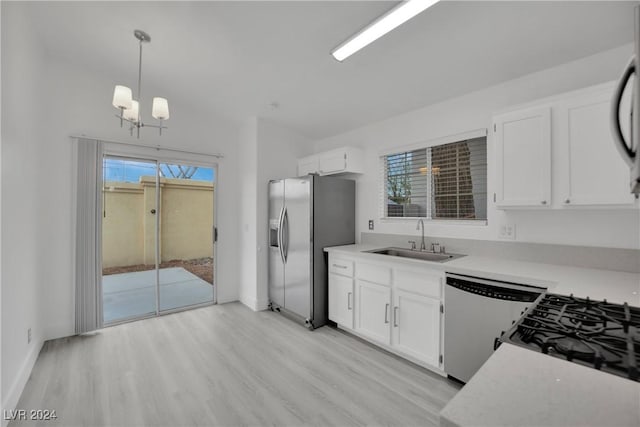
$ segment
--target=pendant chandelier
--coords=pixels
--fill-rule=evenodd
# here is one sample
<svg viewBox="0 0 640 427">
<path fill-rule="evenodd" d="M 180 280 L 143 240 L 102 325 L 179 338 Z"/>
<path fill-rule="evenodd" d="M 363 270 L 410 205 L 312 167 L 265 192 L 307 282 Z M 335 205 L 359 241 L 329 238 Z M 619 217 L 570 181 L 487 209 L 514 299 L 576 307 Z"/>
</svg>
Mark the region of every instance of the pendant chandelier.
<svg viewBox="0 0 640 427">
<path fill-rule="evenodd" d="M 162 129 L 168 128 L 163 125 L 163 121 L 169 119 L 169 113 L 168 102 L 166 98 L 158 97 L 153 97 L 152 108 L 152 117 L 160 121 L 159 125 L 147 124 L 142 122 L 139 108 L 141 99 L 141 87 L 142 51 L 143 43 L 147 43 L 151 41 L 150 36 L 145 32 L 141 30 L 134 30 L 134 36 L 139 42 L 139 63 L 138 72 L 137 99 L 133 99 L 132 95 L 132 91 L 129 87 L 121 85 L 115 85 L 112 105 L 116 108 L 120 110 L 120 114 L 115 116 L 120 119 L 120 125 L 122 128 L 125 121 L 130 124 L 130 133 L 132 136 L 135 128 L 138 138 L 140 138 L 140 129 L 143 127 L 151 127 L 159 129 L 160 136 L 162 133 Z"/>
</svg>

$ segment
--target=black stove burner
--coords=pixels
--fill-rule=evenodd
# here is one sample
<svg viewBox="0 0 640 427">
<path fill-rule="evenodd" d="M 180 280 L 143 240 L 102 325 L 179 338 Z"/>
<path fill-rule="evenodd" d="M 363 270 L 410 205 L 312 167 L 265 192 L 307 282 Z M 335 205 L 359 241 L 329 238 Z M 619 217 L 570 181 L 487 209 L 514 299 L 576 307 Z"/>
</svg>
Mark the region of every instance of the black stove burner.
<svg viewBox="0 0 640 427">
<path fill-rule="evenodd" d="M 559 357 L 634 380 L 639 382 L 640 356 L 640 308 L 632 307 L 627 304 L 613 304 L 606 301 L 597 301 L 553 294 L 547 294 L 542 296 L 529 308 L 515 325 L 500 338 L 500 342 L 508 342 L 554 356 Z"/>
<path fill-rule="evenodd" d="M 583 360 L 593 360 L 595 353 L 594 349 L 578 339 L 570 337 L 565 337 L 557 340 L 555 344 L 555 349 L 560 353 L 582 359 Z"/>
</svg>

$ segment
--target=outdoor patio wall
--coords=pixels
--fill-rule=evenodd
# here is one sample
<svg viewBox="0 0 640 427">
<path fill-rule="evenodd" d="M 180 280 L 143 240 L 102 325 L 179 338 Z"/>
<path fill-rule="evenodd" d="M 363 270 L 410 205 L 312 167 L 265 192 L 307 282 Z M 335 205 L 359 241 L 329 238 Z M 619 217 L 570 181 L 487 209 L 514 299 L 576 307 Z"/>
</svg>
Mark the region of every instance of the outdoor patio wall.
<svg viewBox="0 0 640 427">
<path fill-rule="evenodd" d="M 137 265 L 142 264 L 151 265 L 155 264 L 155 215 L 150 212 L 156 205 L 155 176 L 142 176 L 139 183 L 107 182 L 104 187 L 104 200 L 105 216 L 103 220 L 103 268 Z M 160 184 L 160 261 L 197 259 L 213 256 L 212 243 L 212 231 L 214 216 L 213 200 L 214 190 L 213 183 L 204 181 L 162 178 Z"/>
</svg>

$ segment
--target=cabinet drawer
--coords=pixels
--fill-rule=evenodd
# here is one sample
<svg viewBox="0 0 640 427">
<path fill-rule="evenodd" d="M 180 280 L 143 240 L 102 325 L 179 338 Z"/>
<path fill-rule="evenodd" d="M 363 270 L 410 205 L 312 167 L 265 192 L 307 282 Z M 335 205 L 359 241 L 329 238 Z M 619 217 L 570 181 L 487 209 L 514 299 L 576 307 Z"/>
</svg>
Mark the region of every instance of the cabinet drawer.
<svg viewBox="0 0 640 427">
<path fill-rule="evenodd" d="M 358 278 L 370 282 L 389 286 L 391 283 L 391 268 L 384 266 L 358 262 L 356 268 L 356 273 Z"/>
<path fill-rule="evenodd" d="M 444 277 L 443 273 L 439 271 L 421 270 L 416 270 L 394 269 L 394 282 L 395 288 L 428 296 L 439 299 L 441 298 L 442 278 Z"/>
<path fill-rule="evenodd" d="M 330 273 L 340 274 L 344 276 L 353 277 L 354 271 L 353 272 L 354 266 L 354 262 L 350 260 L 346 260 L 337 258 L 331 258 L 329 262 L 329 269 Z"/>
</svg>

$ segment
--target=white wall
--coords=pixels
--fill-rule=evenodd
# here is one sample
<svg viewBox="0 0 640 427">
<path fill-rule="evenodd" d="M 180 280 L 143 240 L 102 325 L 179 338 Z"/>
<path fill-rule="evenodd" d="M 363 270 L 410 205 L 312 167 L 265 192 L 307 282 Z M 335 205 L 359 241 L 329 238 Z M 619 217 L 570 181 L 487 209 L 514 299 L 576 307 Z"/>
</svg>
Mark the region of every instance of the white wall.
<svg viewBox="0 0 640 427">
<path fill-rule="evenodd" d="M 110 140 L 181 148 L 185 150 L 209 153 L 222 153 L 225 157 L 219 160 L 217 197 L 219 238 L 217 248 L 217 295 L 219 303 L 238 300 L 237 196 L 238 192 L 238 126 L 215 118 L 198 108 L 180 100 L 171 99 L 171 117 L 168 130 L 160 137 L 151 129 L 143 129 L 141 140 L 129 137 L 126 129 L 121 129 L 110 101 L 115 80 L 99 70 L 79 69 L 47 56 L 32 35 L 30 23 L 23 18 L 20 3 L 2 3 L 2 74 L 3 82 L 2 104 L 2 287 L 2 394 L 5 408 L 13 408 L 22 387 L 19 383 L 20 373 L 30 374 L 30 354 L 36 355 L 44 340 L 74 334 L 74 297 L 72 241 L 75 229 L 72 212 L 72 157 L 70 135 L 84 134 Z M 26 330 L 32 326 L 33 342 L 27 346 Z M 147 93 L 156 93 L 155 88 L 149 87 Z"/>
<path fill-rule="evenodd" d="M 256 253 L 257 231 L 256 215 L 257 211 L 257 170 L 258 166 L 257 145 L 257 120 L 255 117 L 247 120 L 242 127 L 238 147 L 238 156 L 240 160 L 237 167 L 241 172 L 238 176 L 238 204 L 239 227 L 238 232 L 239 259 L 242 265 L 238 273 L 239 291 L 239 298 L 242 303 L 255 310 L 257 306 L 256 284 L 257 276 L 257 257 Z"/>
<path fill-rule="evenodd" d="M 2 380 L 1 385 L 2 407 L 11 409 L 15 406 L 45 337 L 41 298 L 47 279 L 44 269 L 39 268 L 41 259 L 48 254 L 41 247 L 42 233 L 46 230 L 48 208 L 42 199 L 48 190 L 46 174 L 39 168 L 45 161 L 39 156 L 38 147 L 43 141 L 43 130 L 33 124 L 42 119 L 43 113 L 39 100 L 44 86 L 39 78 L 39 72 L 43 67 L 42 53 L 22 14 L 9 15 L 3 10 L 2 17 L 2 152 L 1 156 L 2 212 L 1 216 L 2 250 L 1 272 L 2 288 Z M 27 342 L 27 328 L 32 328 L 32 342 Z"/>
<path fill-rule="evenodd" d="M 375 233 L 416 234 L 415 221 L 403 220 L 380 221 L 378 201 L 379 187 L 379 154 L 381 150 L 430 140 L 482 128 L 490 129 L 492 113 L 518 104 L 617 79 L 632 50 L 632 46 L 628 45 L 497 85 L 359 128 L 349 132 L 314 142 L 314 151 L 318 152 L 344 145 L 353 145 L 365 148 L 366 172 L 357 177 L 357 235 L 368 230 L 368 219 L 375 219 Z M 508 211 L 497 210 L 492 202 L 488 204 L 488 225 L 455 225 L 431 222 L 426 225 L 425 232 L 431 237 L 449 237 L 490 240 L 497 240 L 499 223 L 511 223 L 516 225 L 517 241 L 640 249 L 639 212 L 630 210 Z M 488 178 L 489 194 L 493 192 L 495 176 L 492 172 L 493 144 L 490 132 L 488 138 Z"/>
<path fill-rule="evenodd" d="M 297 158 L 309 154 L 311 147 L 307 138 L 294 131 L 267 120 L 259 118 L 251 118 L 246 122 L 241 135 L 239 158 L 243 159 L 240 176 L 241 187 L 239 215 L 241 219 L 239 234 L 240 256 L 243 261 L 240 276 L 240 301 L 254 310 L 262 310 L 267 308 L 268 300 L 268 180 L 297 176 Z"/>
</svg>

